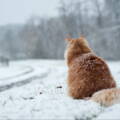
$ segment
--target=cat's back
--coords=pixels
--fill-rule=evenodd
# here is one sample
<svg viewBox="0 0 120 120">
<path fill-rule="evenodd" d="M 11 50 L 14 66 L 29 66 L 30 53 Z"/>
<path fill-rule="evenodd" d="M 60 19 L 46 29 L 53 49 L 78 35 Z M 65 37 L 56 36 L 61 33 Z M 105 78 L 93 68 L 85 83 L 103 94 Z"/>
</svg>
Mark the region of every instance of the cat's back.
<svg viewBox="0 0 120 120">
<path fill-rule="evenodd" d="M 82 95 L 85 97 L 87 96 L 91 96 L 94 92 L 101 90 L 101 89 L 112 88 L 116 86 L 115 82 L 112 76 L 108 66 L 107 65 L 104 60 L 103 60 L 92 53 L 88 53 L 78 57 L 75 59 L 74 60 L 69 68 L 68 77 L 68 83 L 70 87 L 75 89 L 75 88 L 79 90 L 80 87 L 80 89 L 79 94 L 78 93 L 79 97 L 77 98 L 82 98 Z M 80 92 L 80 91 L 84 91 L 84 94 L 81 94 L 83 92 Z M 70 95 L 73 96 L 75 95 Z M 73 87 L 74 86 L 76 87 Z"/>
<path fill-rule="evenodd" d="M 104 60 L 92 53 L 86 53 L 88 54 L 84 54 L 79 56 L 73 60 L 71 65 L 70 68 L 70 72 L 71 70 L 74 74 L 74 72 L 77 74 L 82 74 L 86 76 L 86 75 L 90 75 L 88 76 L 92 78 L 93 76 L 94 78 L 94 80 L 96 76 L 98 80 L 98 76 L 101 76 L 102 79 L 102 75 L 104 79 L 104 76 L 108 76 L 112 75 L 110 73 L 110 71 L 107 65 Z"/>
</svg>

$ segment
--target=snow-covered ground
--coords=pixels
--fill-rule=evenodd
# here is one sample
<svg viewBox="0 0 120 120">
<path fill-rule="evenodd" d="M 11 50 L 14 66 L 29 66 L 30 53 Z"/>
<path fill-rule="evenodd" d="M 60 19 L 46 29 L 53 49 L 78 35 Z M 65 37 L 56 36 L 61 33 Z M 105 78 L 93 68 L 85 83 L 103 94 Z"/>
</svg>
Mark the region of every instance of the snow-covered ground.
<svg viewBox="0 0 120 120">
<path fill-rule="evenodd" d="M 74 120 L 83 119 L 88 120 L 92 119 L 96 120 L 107 119 L 120 119 L 120 104 L 117 104 L 107 108 L 103 107 L 98 104 L 91 101 L 83 100 L 74 100 L 67 95 L 66 90 L 67 89 L 66 84 L 67 68 L 64 62 L 65 61 L 35 60 L 27 60 L 25 61 L 11 62 L 10 67 L 8 67 L 0 68 L 0 119 L 34 119 L 69 119 Z M 120 62 L 108 62 L 109 65 L 118 86 L 120 86 Z"/>
</svg>

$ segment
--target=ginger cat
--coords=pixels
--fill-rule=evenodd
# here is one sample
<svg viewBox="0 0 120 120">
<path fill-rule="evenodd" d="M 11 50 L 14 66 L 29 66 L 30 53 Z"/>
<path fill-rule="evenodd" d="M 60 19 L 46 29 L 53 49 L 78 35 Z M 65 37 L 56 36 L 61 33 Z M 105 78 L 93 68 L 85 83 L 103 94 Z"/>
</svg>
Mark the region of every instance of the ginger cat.
<svg viewBox="0 0 120 120">
<path fill-rule="evenodd" d="M 107 91 L 105 93 L 107 93 L 107 95 L 110 88 L 115 88 L 116 86 L 116 84 L 106 63 L 103 59 L 95 55 L 95 53 L 93 53 L 87 42 L 87 40 L 83 37 L 79 37 L 81 38 L 74 39 L 70 38 L 66 39 L 68 41 L 68 45 L 65 54 L 65 56 L 68 68 L 68 79 L 67 77 L 68 91 L 69 95 L 75 99 L 84 99 L 84 98 L 93 96 L 91 99 L 95 101 L 100 103 L 98 95 L 99 96 L 103 96 L 100 94 L 95 92 L 105 89 L 107 89 Z M 115 90 L 111 90 L 109 91 L 114 91 Z M 94 95 L 92 94 L 97 93 Z M 108 93 L 110 94 L 112 92 Z M 101 92 L 103 93 L 102 90 Z"/>
</svg>

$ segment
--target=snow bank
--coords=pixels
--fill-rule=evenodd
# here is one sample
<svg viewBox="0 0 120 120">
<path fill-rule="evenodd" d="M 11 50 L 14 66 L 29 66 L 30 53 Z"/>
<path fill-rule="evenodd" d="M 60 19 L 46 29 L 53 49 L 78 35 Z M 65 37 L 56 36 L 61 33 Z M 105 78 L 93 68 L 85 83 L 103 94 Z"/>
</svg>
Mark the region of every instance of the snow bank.
<svg viewBox="0 0 120 120">
<path fill-rule="evenodd" d="M 7 76 L 8 77 L 12 78 L 10 80 L 6 79 L 6 76 L 6 72 L 4 71 L 4 75 L 2 75 L 3 73 L 0 73 L 0 86 L 6 86 L 6 88 L 0 92 L 0 119 L 82 119 L 86 120 L 91 119 L 111 119 L 116 118 L 116 119 L 120 118 L 120 114 L 119 113 L 120 109 L 120 105 L 118 104 L 108 108 L 105 108 L 94 102 L 85 100 L 74 100 L 67 95 L 66 90 L 67 92 L 66 81 L 66 75 L 67 69 L 63 61 L 54 61 L 34 60 L 31 60 L 27 61 L 23 61 L 13 62 L 9 68 L 5 68 L 8 74 L 9 73 L 13 73 L 8 75 Z M 110 62 L 109 64 L 112 71 L 117 81 L 119 87 L 120 80 L 119 82 L 120 74 L 120 67 L 119 69 L 120 62 Z M 12 84 L 14 85 L 8 89 L 7 87 Z M 32 69 L 30 72 L 25 72 L 29 70 Z M 16 68 L 12 69 L 12 67 L 13 66 Z M 3 67 L 2 69 L 1 68 L 0 71 L 2 71 Z M 23 74 L 24 72 L 27 74 Z M 5 82 L 8 81 L 10 82 Z"/>
</svg>

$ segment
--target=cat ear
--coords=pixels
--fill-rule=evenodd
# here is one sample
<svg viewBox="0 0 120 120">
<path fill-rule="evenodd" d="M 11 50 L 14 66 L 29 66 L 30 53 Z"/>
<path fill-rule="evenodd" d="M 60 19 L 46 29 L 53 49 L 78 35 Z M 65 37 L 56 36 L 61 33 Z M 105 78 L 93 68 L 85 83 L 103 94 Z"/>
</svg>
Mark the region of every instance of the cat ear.
<svg viewBox="0 0 120 120">
<path fill-rule="evenodd" d="M 81 39 L 85 39 L 85 37 L 86 36 L 82 35 L 78 38 Z"/>
<path fill-rule="evenodd" d="M 69 38 L 65 38 L 66 39 L 64 40 L 69 42 L 73 39 Z"/>
<path fill-rule="evenodd" d="M 70 42 L 72 39 L 70 34 L 67 34 L 67 38 L 66 36 L 65 41 L 66 41 Z"/>
</svg>

